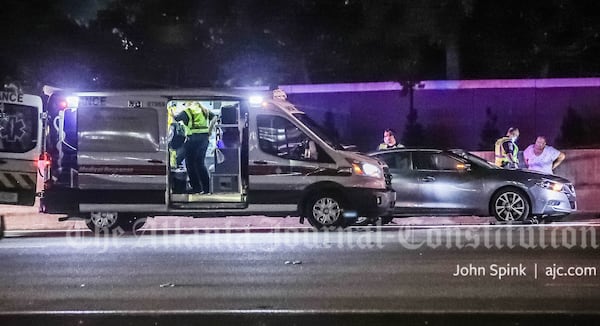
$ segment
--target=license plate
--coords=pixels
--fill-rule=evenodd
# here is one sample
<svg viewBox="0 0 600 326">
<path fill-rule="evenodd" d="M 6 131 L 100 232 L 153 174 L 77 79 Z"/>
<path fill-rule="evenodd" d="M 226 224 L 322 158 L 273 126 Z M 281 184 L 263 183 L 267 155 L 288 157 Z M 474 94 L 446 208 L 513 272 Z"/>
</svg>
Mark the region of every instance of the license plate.
<svg viewBox="0 0 600 326">
<path fill-rule="evenodd" d="M 18 194 L 13 192 L 0 192 L 0 203 L 4 203 L 13 204 L 18 202 Z"/>
</svg>

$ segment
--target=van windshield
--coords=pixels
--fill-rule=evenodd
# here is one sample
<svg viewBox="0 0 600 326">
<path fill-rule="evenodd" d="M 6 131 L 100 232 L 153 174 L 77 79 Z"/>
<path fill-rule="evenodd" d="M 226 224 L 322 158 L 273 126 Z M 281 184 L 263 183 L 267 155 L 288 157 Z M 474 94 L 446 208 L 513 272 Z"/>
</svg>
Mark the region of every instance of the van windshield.
<svg viewBox="0 0 600 326">
<path fill-rule="evenodd" d="M 325 128 L 321 126 L 305 114 L 303 113 L 293 113 L 294 117 L 300 121 L 312 131 L 321 139 L 334 149 L 339 150 L 344 150 L 344 147 L 339 143 L 338 139 L 334 136 L 332 132 L 329 131 Z"/>
</svg>

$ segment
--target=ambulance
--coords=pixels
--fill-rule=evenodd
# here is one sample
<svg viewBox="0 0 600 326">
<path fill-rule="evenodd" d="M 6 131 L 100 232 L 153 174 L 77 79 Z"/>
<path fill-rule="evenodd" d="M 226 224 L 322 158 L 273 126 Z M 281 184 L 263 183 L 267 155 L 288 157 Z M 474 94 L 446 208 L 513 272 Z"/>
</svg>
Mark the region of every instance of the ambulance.
<svg viewBox="0 0 600 326">
<path fill-rule="evenodd" d="M 395 203 L 395 194 L 391 188 L 391 177 L 385 163 L 359 153 L 346 150 L 318 124 L 288 101 L 282 90 L 266 91 L 196 89 L 111 91 L 82 91 L 61 89 L 45 86 L 43 96 L 4 91 L 0 97 L 0 204 L 19 205 L 33 205 L 38 195 L 40 212 L 66 215 L 61 219 L 83 218 L 93 231 L 122 229 L 129 232 L 142 226 L 147 217 L 164 216 L 214 217 L 255 215 L 274 216 L 299 216 L 301 223 L 306 219 L 316 228 L 349 226 L 360 218 L 372 220 L 389 214 Z M 169 130 L 174 122 L 172 117 L 189 106 L 203 107 L 213 113 L 217 120 L 211 133 L 205 163 L 210 176 L 210 186 L 202 193 L 191 193 L 184 154 L 169 147 Z"/>
</svg>

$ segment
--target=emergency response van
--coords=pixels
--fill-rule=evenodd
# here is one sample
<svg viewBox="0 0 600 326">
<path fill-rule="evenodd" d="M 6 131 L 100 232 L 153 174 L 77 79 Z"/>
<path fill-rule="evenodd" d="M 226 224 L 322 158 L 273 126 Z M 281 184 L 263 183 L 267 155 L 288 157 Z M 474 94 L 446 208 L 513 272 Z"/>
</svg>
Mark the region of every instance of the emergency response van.
<svg viewBox="0 0 600 326">
<path fill-rule="evenodd" d="M 36 172 L 40 177 L 40 212 L 85 218 L 91 230 L 122 228 L 127 231 L 142 226 L 145 217 L 164 216 L 181 216 L 204 217 L 254 215 L 277 216 L 299 216 L 318 228 L 349 225 L 359 217 L 374 218 L 388 214 L 394 206 L 395 198 L 385 163 L 358 153 L 347 151 L 305 114 L 287 101 L 279 90 L 276 98 L 253 95 L 246 91 L 218 91 L 205 89 L 81 92 L 44 87 L 45 103 L 37 96 L 5 92 L 1 97 L 2 111 L 0 162 L 0 204 L 33 205 L 36 192 Z M 212 134 L 205 162 L 210 175 L 210 193 L 191 193 L 183 154 L 169 147 L 169 131 L 173 116 L 190 105 L 200 106 L 212 112 L 218 119 Z"/>
</svg>

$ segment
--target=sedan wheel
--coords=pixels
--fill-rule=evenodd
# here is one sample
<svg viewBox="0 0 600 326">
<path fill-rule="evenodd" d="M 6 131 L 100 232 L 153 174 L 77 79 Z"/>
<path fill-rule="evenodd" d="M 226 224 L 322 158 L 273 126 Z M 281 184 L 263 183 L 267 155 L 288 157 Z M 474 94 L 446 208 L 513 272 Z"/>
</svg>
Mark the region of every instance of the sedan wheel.
<svg viewBox="0 0 600 326">
<path fill-rule="evenodd" d="M 495 218 L 500 221 L 520 221 L 525 219 L 529 214 L 529 204 L 525 196 L 521 191 L 515 190 L 504 190 L 495 195 L 492 201 L 492 212 Z"/>
</svg>

